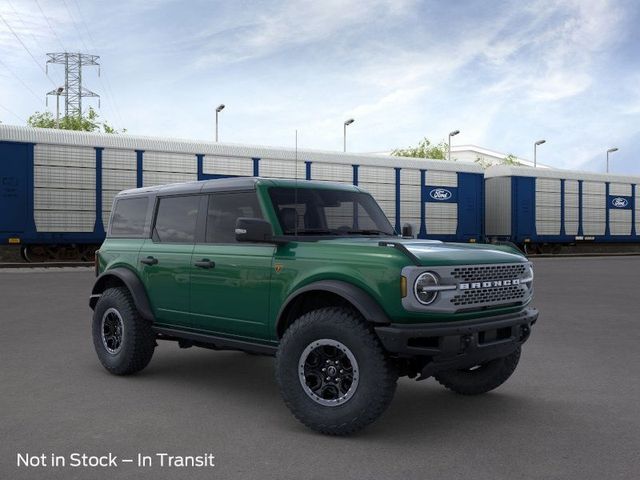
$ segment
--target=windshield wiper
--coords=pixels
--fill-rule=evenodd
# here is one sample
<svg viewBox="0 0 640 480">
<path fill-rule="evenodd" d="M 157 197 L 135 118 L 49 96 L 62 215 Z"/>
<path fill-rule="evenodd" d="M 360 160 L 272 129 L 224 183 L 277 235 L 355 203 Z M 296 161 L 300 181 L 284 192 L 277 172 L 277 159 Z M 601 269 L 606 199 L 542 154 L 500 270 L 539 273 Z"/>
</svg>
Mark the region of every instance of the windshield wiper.
<svg viewBox="0 0 640 480">
<path fill-rule="evenodd" d="M 326 229 L 306 229 L 302 230 L 297 230 L 297 235 L 336 235 L 338 234 L 334 231 Z M 288 231 L 284 234 L 287 235 L 295 235 L 296 233 L 295 231 Z"/>
<path fill-rule="evenodd" d="M 353 230 L 346 232 L 349 234 L 353 234 L 372 235 L 385 235 L 390 236 L 391 234 L 387 232 L 379 230 L 373 229 L 361 229 L 357 230 Z"/>
</svg>

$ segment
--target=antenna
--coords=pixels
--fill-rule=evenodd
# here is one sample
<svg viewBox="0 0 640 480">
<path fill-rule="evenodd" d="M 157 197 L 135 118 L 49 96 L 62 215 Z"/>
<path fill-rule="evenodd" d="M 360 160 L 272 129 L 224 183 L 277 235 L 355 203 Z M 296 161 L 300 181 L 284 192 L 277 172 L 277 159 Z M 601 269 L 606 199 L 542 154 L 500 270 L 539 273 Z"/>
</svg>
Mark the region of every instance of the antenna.
<svg viewBox="0 0 640 480">
<path fill-rule="evenodd" d="M 294 206 L 296 214 L 294 225 L 294 236 L 297 237 L 298 235 L 298 209 L 297 211 L 298 204 L 297 200 L 298 198 L 298 131 L 296 128 L 295 133 L 295 159 L 294 163 L 295 173 L 294 199 Z"/>
</svg>

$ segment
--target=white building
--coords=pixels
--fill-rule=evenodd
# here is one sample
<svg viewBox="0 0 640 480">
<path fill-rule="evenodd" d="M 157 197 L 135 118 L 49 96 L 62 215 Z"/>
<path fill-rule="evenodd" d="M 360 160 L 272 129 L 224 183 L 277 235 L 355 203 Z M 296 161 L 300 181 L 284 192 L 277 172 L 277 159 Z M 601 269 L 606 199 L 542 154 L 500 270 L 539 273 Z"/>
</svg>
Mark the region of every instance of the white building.
<svg viewBox="0 0 640 480">
<path fill-rule="evenodd" d="M 474 145 L 452 145 L 451 150 L 451 158 L 457 161 L 468 162 L 475 162 L 479 159 L 483 164 L 499 164 L 509 154 Z M 515 156 L 516 161 L 525 166 L 533 166 L 533 161 Z M 537 162 L 537 167 L 542 168 L 551 168 L 548 166 Z"/>
<path fill-rule="evenodd" d="M 451 150 L 451 159 L 456 161 L 470 163 L 479 163 L 482 165 L 487 166 L 500 164 L 509 154 L 474 145 L 452 145 Z M 515 160 L 523 166 L 533 167 L 533 161 L 515 156 Z M 372 152 L 372 154 L 379 155 L 391 155 L 391 151 L 383 152 Z M 539 162 L 537 164 L 537 168 L 552 168 Z"/>
</svg>

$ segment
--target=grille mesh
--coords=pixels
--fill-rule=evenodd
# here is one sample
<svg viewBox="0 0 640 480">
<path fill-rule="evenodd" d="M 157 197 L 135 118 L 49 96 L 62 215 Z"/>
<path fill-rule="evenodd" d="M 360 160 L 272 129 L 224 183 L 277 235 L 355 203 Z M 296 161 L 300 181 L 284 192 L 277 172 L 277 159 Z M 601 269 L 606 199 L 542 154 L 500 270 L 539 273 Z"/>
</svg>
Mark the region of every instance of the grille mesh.
<svg viewBox="0 0 640 480">
<path fill-rule="evenodd" d="M 451 277 L 462 282 L 477 282 L 493 280 L 503 280 L 519 278 L 525 273 L 526 268 L 524 264 L 506 264 L 504 265 L 474 266 L 454 268 L 451 272 Z"/>
<path fill-rule="evenodd" d="M 456 295 L 450 300 L 453 305 L 460 306 L 490 303 L 517 302 L 522 300 L 525 295 L 525 291 L 523 287 L 519 286 L 509 286 L 505 287 L 500 287 L 472 290 L 468 290 L 461 294 Z"/>
</svg>

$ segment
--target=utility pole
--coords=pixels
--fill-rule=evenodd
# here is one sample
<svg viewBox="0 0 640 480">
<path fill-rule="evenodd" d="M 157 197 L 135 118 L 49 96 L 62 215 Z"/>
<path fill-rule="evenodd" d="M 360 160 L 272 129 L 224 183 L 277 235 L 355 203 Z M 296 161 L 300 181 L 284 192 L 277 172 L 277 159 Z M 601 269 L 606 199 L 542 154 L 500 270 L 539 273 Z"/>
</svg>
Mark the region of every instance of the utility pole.
<svg viewBox="0 0 640 480">
<path fill-rule="evenodd" d="M 537 148 L 538 146 L 543 144 L 546 143 L 546 140 L 542 139 L 537 141 L 534 143 L 534 168 L 538 167 L 537 166 Z"/>
<path fill-rule="evenodd" d="M 47 53 L 48 59 L 46 63 L 47 71 L 49 63 L 56 64 L 61 64 L 65 66 L 65 86 L 47 93 L 47 95 L 56 95 L 59 97 L 62 93 L 65 97 L 65 116 L 77 116 L 79 119 L 82 115 L 82 99 L 86 97 L 93 97 L 98 98 L 98 108 L 100 105 L 100 96 L 87 88 L 83 87 L 82 80 L 82 70 L 83 66 L 99 66 L 98 60 L 100 56 L 78 53 L 73 53 L 64 52 L 60 53 Z M 100 69 L 98 69 L 98 75 L 100 75 Z"/>
</svg>

